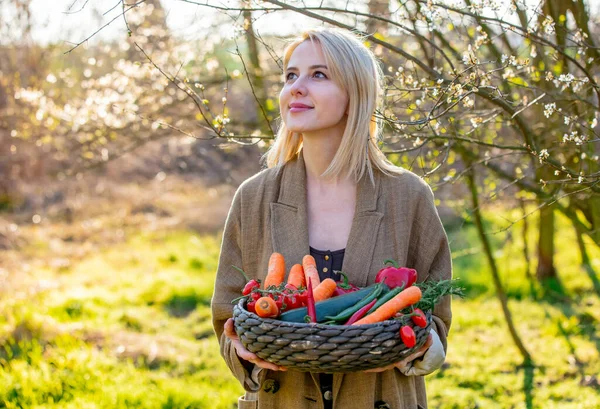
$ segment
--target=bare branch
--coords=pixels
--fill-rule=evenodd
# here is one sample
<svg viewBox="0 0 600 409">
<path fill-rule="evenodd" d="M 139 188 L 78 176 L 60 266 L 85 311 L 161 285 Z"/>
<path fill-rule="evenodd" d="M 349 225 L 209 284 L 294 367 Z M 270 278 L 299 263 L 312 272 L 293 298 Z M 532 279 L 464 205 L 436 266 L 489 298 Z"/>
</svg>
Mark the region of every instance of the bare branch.
<svg viewBox="0 0 600 409">
<path fill-rule="evenodd" d="M 73 50 L 77 48 L 82 44 L 86 42 L 112 23 L 120 17 L 122 16 L 120 15 L 119 15 L 115 17 L 110 21 L 101 27 L 92 34 L 82 41 L 78 43 L 73 47 L 64 53 L 64 54 L 68 54 L 72 52 Z M 136 7 L 140 4 L 144 3 L 147 0 L 140 0 L 127 9 L 123 11 L 123 15 L 129 11 Z"/>
</svg>

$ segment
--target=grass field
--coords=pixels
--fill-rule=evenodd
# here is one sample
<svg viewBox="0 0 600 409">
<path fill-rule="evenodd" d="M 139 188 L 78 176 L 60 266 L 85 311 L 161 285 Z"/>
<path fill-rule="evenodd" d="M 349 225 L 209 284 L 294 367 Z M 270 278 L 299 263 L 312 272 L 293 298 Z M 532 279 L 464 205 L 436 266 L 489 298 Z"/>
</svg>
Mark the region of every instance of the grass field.
<svg viewBox="0 0 600 409">
<path fill-rule="evenodd" d="M 17 252 L 3 254 L 14 263 L 27 263 L 16 278 L 8 268 L 0 269 L 3 286 L 0 292 L 0 408 L 233 408 L 242 391 L 221 360 L 210 322 L 210 301 L 219 245 L 219 234 L 198 235 L 190 231 L 165 228 L 149 232 L 134 228 L 123 231 L 124 240 L 78 253 L 85 244 L 68 238 L 63 226 L 47 224 L 43 226 L 29 226 L 24 234 L 35 238 Z M 595 409 L 600 407 L 598 376 L 600 372 L 600 301 L 582 268 L 573 229 L 559 219 L 557 264 L 564 292 L 550 295 L 527 278 L 518 223 L 511 231 L 491 235 L 516 326 L 534 360 L 534 367 L 522 367 L 520 355 L 509 335 L 473 225 L 465 224 L 449 232 L 454 258 L 455 277 L 460 277 L 469 297 L 453 302 L 454 319 L 449 340 L 449 354 L 443 369 L 428 377 L 429 404 L 433 408 L 494 408 Z M 595 270 L 600 272 L 600 251 L 589 246 Z M 488 230 L 493 231 L 504 226 L 500 220 L 489 220 Z M 531 229 L 530 243 L 535 243 L 535 231 Z M 518 217 L 504 212 L 503 217 Z"/>
</svg>

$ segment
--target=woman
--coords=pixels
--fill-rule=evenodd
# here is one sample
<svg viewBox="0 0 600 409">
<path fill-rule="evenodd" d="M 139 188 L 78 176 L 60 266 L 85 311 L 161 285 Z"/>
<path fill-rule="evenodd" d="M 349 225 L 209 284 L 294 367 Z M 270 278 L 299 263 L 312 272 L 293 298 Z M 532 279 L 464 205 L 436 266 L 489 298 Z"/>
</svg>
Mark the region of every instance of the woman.
<svg viewBox="0 0 600 409">
<path fill-rule="evenodd" d="M 395 259 L 402 265 L 417 269 L 419 281 L 449 279 L 451 275 L 451 260 L 446 236 L 435 208 L 431 188 L 419 177 L 388 162 L 377 146 L 379 127 L 374 111 L 380 103 L 382 74 L 373 55 L 357 38 L 346 32 L 325 29 L 308 31 L 288 47 L 284 56 L 285 81 L 280 97 L 282 125 L 273 146 L 266 155 L 268 168 L 243 183 L 236 193 L 225 226 L 212 306 L 214 328 L 219 339 L 222 355 L 233 373 L 248 392 L 238 402 L 240 408 L 412 408 L 427 408 L 423 375 L 440 367 L 445 357 L 446 339 L 451 320 L 450 301 L 447 296 L 435 309 L 432 335 L 421 350 L 406 359 L 372 371 L 329 375 L 292 371 L 262 360 L 244 348 L 233 329 L 231 300 L 238 296 L 245 280 L 231 266 L 240 266 L 254 278 L 264 279 L 270 254 L 275 251 L 284 254 L 287 270 L 309 253 L 315 257 L 321 278 L 335 277 L 334 270 L 344 270 L 352 283 L 361 286 L 372 285 L 384 259 Z"/>
</svg>

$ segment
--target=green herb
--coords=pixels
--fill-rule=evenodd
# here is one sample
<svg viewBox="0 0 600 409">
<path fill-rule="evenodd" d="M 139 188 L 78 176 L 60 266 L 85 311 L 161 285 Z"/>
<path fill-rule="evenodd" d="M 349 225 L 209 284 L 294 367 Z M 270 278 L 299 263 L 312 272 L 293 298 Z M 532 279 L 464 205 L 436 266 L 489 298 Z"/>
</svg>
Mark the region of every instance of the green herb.
<svg viewBox="0 0 600 409">
<path fill-rule="evenodd" d="M 464 288 L 457 286 L 458 279 L 453 280 L 427 281 L 414 284 L 416 286 L 420 288 L 422 292 L 422 299 L 412 307 L 419 308 L 423 311 L 432 311 L 435 305 L 440 302 L 441 298 L 448 295 L 455 295 L 464 298 Z"/>
</svg>

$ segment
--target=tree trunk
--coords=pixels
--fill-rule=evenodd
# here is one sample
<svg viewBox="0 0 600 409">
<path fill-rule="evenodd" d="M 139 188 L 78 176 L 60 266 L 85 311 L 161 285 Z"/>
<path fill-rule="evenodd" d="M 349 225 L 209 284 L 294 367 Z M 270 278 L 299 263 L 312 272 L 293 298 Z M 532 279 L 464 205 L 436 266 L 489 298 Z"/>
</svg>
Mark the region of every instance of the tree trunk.
<svg viewBox="0 0 600 409">
<path fill-rule="evenodd" d="M 502 286 L 497 266 L 488 237 L 485 233 L 479 207 L 478 193 L 473 168 L 467 174 L 467 178 L 471 193 L 473 208 L 473 216 L 480 240 L 483 246 L 492 274 L 493 281 L 495 286 L 497 296 L 500 302 L 505 319 L 507 323 L 510 334 L 515 344 L 523 357 L 524 363 L 527 367 L 532 364 L 532 360 L 531 356 L 527 350 L 518 334 L 513 322 L 511 313 L 508 307 L 508 303 L 506 294 Z"/>
<path fill-rule="evenodd" d="M 521 209 L 523 213 L 523 228 L 522 232 L 523 246 L 523 253 L 526 266 L 525 267 L 525 274 L 530 286 L 530 291 L 535 300 L 537 299 L 537 295 L 535 287 L 535 279 L 532 273 L 531 260 L 529 254 L 529 243 L 528 239 L 529 229 L 529 224 L 527 216 L 527 211 L 524 199 L 520 199 L 519 201 Z"/>
<path fill-rule="evenodd" d="M 274 131 L 270 124 L 274 116 L 274 108 L 273 104 L 267 104 L 267 94 L 265 86 L 263 71 L 261 65 L 259 55 L 258 43 L 253 26 L 252 11 L 243 11 L 245 35 L 248 48 L 249 63 L 245 65 L 252 92 L 257 104 L 256 117 L 256 124 L 263 123 L 260 127 L 263 133 L 270 133 L 274 136 Z M 250 7 L 251 5 L 248 0 L 242 0 L 242 7 Z M 262 117 L 264 121 L 259 120 Z"/>
<path fill-rule="evenodd" d="M 552 206 L 545 206 L 540 209 L 539 226 L 538 253 L 538 262 L 536 274 L 538 280 L 543 281 L 550 279 L 557 279 L 556 270 L 554 266 L 554 232 L 555 216 Z"/>
<path fill-rule="evenodd" d="M 249 61 L 248 72 L 250 79 L 253 83 L 255 93 L 255 97 L 264 105 L 265 99 L 265 94 L 264 83 L 260 61 L 259 56 L 257 41 L 253 28 L 252 15 L 251 11 L 244 11 L 243 14 L 244 20 L 244 24 L 246 35 L 245 35 L 248 48 Z M 244 0 L 245 7 L 250 5 Z"/>
</svg>

